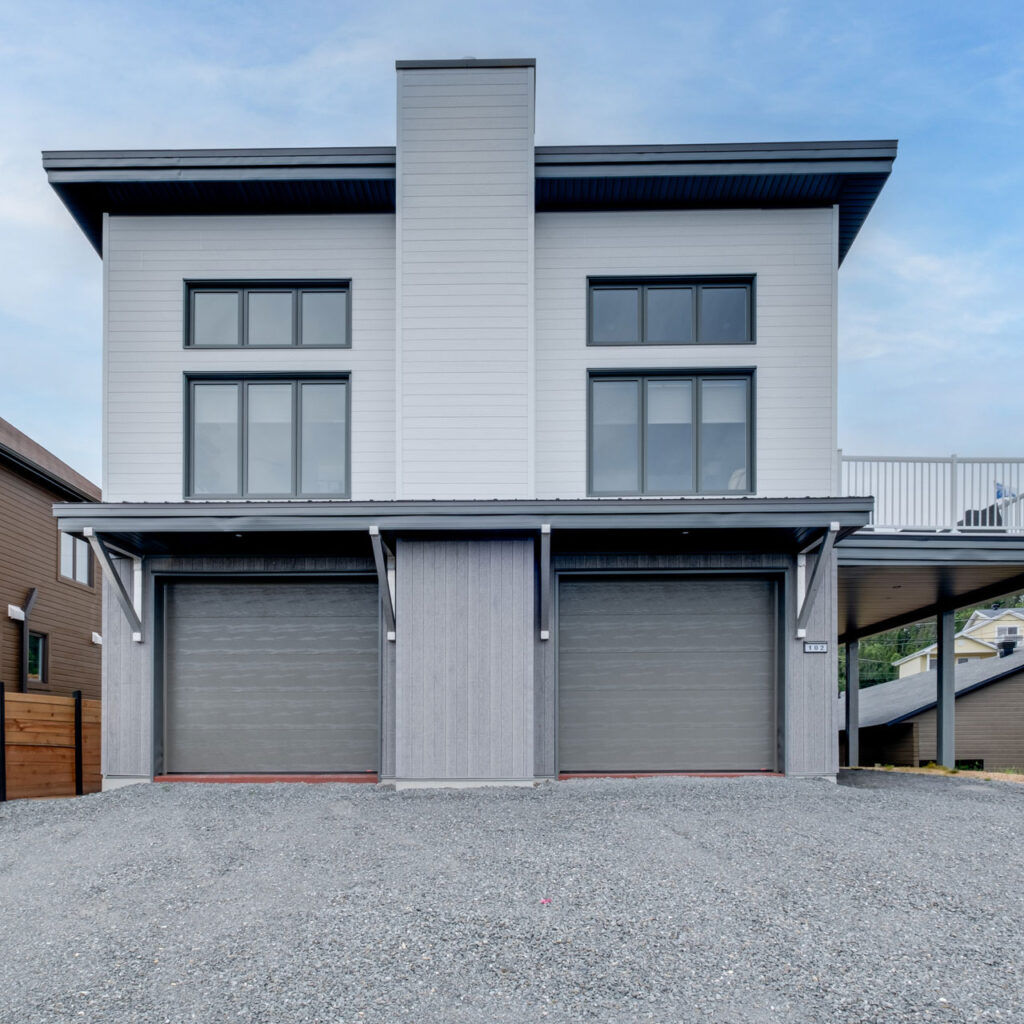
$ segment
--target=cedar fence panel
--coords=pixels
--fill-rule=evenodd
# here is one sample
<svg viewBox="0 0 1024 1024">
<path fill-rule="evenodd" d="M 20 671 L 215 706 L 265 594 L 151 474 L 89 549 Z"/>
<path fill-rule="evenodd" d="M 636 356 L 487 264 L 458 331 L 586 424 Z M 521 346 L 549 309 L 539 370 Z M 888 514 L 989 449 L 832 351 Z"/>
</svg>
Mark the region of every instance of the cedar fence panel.
<svg viewBox="0 0 1024 1024">
<path fill-rule="evenodd" d="M 66 796 L 76 796 L 76 753 L 75 698 L 35 694 L 7 693 L 2 696 L 4 772 L 7 799 Z M 101 787 L 100 762 L 100 701 L 81 700 L 81 743 L 82 793 L 98 792 Z"/>
</svg>

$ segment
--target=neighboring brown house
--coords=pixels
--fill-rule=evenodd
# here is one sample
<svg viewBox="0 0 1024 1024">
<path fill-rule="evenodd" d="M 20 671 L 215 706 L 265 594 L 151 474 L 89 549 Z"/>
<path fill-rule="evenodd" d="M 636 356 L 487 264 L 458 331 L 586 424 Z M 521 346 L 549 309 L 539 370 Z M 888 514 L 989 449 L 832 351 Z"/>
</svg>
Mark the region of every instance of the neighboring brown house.
<svg viewBox="0 0 1024 1024">
<path fill-rule="evenodd" d="M 101 584 L 93 557 L 85 541 L 60 534 L 51 509 L 55 502 L 100 501 L 100 489 L 4 420 L 0 418 L 0 679 L 4 690 L 67 695 L 81 689 L 84 698 L 101 698 Z"/>
<path fill-rule="evenodd" d="M 982 767 L 988 770 L 1015 768 L 1024 770 L 1024 650 L 1005 657 L 988 659 L 956 666 L 955 759 L 964 767 Z M 936 672 L 931 670 L 860 690 L 860 765 L 918 766 L 936 760 Z M 840 733 L 840 750 L 845 750 L 845 732 Z"/>
</svg>

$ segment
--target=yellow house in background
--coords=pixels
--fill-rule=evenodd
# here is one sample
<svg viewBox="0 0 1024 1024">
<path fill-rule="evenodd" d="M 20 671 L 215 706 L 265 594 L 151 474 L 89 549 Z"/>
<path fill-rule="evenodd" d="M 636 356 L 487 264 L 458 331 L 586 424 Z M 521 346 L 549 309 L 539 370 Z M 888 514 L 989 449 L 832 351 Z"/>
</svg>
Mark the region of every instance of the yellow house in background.
<svg viewBox="0 0 1024 1024">
<path fill-rule="evenodd" d="M 1024 644 L 1024 608 L 988 608 L 973 611 L 962 631 L 956 634 L 954 647 L 957 664 L 963 664 L 980 659 L 998 657 L 1001 645 L 1013 642 L 1013 650 L 1020 650 Z M 899 668 L 899 678 L 936 668 L 937 644 L 932 644 L 893 662 L 894 666 Z"/>
</svg>

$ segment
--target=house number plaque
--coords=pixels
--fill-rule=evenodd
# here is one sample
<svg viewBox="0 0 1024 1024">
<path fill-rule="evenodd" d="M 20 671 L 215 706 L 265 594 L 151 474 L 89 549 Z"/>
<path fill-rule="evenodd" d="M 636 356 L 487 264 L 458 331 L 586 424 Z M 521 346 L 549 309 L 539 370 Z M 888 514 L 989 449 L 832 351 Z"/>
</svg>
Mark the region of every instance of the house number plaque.
<svg viewBox="0 0 1024 1024">
<path fill-rule="evenodd" d="M 828 653 L 829 646 L 827 641 L 804 641 L 803 650 L 804 648 L 804 653 Z"/>
</svg>

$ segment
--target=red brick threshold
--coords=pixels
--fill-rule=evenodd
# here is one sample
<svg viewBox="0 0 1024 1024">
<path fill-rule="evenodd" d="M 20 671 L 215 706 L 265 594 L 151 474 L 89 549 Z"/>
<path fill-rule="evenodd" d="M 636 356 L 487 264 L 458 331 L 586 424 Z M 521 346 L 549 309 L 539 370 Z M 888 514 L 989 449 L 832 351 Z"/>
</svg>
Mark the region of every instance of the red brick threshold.
<svg viewBox="0 0 1024 1024">
<path fill-rule="evenodd" d="M 610 772 L 574 772 L 558 774 L 559 781 L 571 781 L 575 779 L 628 779 L 674 777 L 697 778 L 727 778 L 762 777 L 781 778 L 785 775 L 779 772 L 765 771 L 725 772 L 672 771 L 658 772 L 620 773 Z"/>
<path fill-rule="evenodd" d="M 153 782 L 227 783 L 378 783 L 378 773 L 358 773 L 340 774 L 322 773 L 304 774 L 293 773 L 289 774 L 168 774 L 155 776 Z"/>
</svg>

